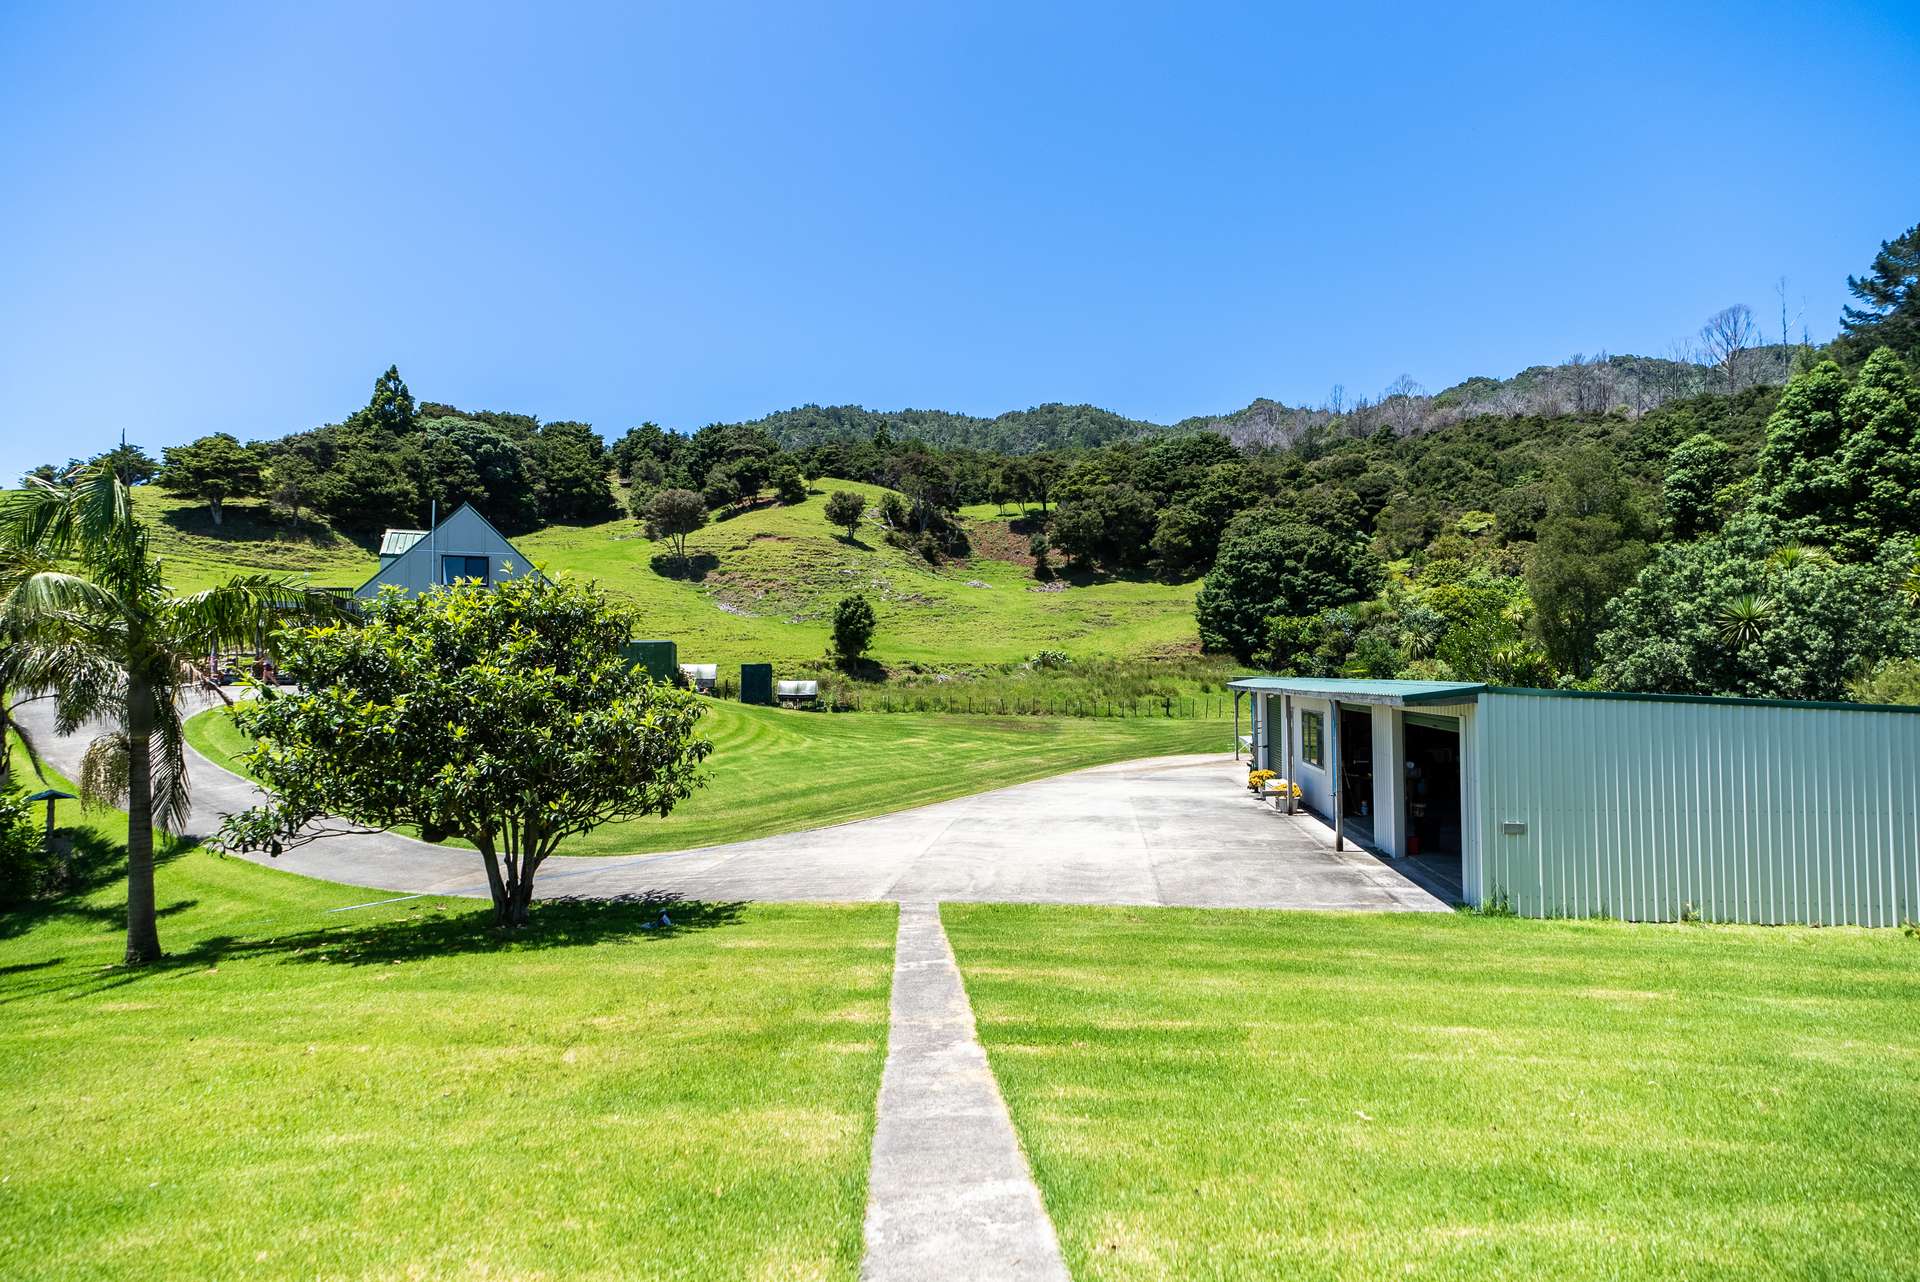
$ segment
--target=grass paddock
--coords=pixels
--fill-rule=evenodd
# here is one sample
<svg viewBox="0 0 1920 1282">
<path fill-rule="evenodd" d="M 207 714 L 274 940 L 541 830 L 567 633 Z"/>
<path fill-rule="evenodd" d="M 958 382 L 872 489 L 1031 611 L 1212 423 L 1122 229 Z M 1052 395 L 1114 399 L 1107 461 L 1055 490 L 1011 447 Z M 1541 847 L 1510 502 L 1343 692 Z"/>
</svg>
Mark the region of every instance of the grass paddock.
<svg viewBox="0 0 1920 1282">
<path fill-rule="evenodd" d="M 699 728 L 716 746 L 706 764 L 710 782 L 665 819 L 649 818 L 606 826 L 565 843 L 561 855 L 651 853 L 736 841 L 844 822 L 1115 761 L 1169 754 L 1231 751 L 1231 722 L 1156 718 L 1104 719 L 865 713 L 807 713 L 710 700 Z M 203 754 L 228 768 L 247 746 L 221 707 L 189 720 L 188 739 Z"/>
<path fill-rule="evenodd" d="M 8 1278 L 853 1278 L 857 1275 L 873 1110 L 884 1053 L 895 912 L 892 906 L 812 907 L 673 904 L 540 904 L 526 933 L 502 942 L 473 901 L 421 899 L 342 912 L 379 894 L 300 878 L 189 848 L 158 871 L 165 963 L 133 973 L 121 968 L 124 892 L 110 864 L 97 869 L 96 889 L 30 912 L 0 915 L 0 1133 L 0 1252 Z M 80 833 L 101 845 L 125 833 L 116 815 Z"/>
<path fill-rule="evenodd" d="M 1494 920 L 1459 916 L 1344 915 L 948 905 L 942 910 L 992 1062 L 1076 1279 L 1435 1278 L 1913 1278 L 1920 1211 L 1920 943 L 1895 932 Z"/>
</svg>

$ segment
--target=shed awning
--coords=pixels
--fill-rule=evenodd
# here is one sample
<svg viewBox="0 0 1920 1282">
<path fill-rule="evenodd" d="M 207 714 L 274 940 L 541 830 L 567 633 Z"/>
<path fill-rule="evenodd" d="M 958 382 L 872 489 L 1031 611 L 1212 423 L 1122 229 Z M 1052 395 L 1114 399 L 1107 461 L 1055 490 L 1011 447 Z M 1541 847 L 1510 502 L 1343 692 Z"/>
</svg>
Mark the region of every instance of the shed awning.
<svg viewBox="0 0 1920 1282">
<path fill-rule="evenodd" d="M 1246 676 L 1228 682 L 1228 688 L 1240 692 L 1278 693 L 1356 703 L 1401 707 L 1472 702 L 1489 687 L 1480 683 L 1336 678 L 1332 677 L 1290 678 Z"/>
</svg>

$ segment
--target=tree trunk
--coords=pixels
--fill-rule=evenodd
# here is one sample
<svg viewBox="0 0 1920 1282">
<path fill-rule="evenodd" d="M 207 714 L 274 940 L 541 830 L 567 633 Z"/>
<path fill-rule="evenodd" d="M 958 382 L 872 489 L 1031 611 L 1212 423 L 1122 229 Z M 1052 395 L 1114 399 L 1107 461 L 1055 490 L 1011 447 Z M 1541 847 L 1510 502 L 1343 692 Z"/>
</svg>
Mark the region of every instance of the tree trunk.
<svg viewBox="0 0 1920 1282">
<path fill-rule="evenodd" d="M 212 522 L 215 527 L 220 527 L 223 523 L 222 502 L 218 499 L 209 499 L 209 505 Z"/>
<path fill-rule="evenodd" d="M 158 960 L 162 954 L 157 932 L 155 890 L 150 737 L 153 723 L 152 691 L 146 681 L 135 678 L 128 681 L 127 698 L 128 768 L 127 905 L 127 936 L 125 964 L 132 967 Z"/>
</svg>

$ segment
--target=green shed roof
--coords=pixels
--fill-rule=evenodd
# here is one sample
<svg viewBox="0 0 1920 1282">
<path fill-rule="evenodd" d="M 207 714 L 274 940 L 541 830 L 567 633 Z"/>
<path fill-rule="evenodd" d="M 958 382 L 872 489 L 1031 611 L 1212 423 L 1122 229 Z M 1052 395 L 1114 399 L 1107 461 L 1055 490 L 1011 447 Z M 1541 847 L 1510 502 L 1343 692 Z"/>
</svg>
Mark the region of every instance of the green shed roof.
<svg viewBox="0 0 1920 1282">
<path fill-rule="evenodd" d="M 1228 682 L 1229 689 L 1252 692 L 1283 693 L 1361 703 L 1395 706 L 1415 706 L 1425 704 L 1470 702 L 1489 687 L 1481 683 L 1333 678 L 1286 678 L 1246 676 Z"/>
</svg>

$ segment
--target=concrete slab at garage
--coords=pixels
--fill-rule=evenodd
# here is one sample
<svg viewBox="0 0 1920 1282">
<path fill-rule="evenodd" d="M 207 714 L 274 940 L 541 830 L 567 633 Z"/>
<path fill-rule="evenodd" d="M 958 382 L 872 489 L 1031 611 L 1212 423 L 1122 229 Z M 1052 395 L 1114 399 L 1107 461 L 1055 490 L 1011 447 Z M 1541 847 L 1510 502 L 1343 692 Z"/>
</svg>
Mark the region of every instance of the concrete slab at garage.
<svg viewBox="0 0 1920 1282">
<path fill-rule="evenodd" d="M 1457 876 L 1461 899 L 1471 904 L 1507 903 L 1523 914 L 1891 926 L 1920 917 L 1920 708 L 1511 688 L 1469 683 L 1246 676 L 1229 684 L 1248 712 L 1243 742 L 1255 764 L 1297 781 L 1307 806 L 1383 857 Z"/>
</svg>

